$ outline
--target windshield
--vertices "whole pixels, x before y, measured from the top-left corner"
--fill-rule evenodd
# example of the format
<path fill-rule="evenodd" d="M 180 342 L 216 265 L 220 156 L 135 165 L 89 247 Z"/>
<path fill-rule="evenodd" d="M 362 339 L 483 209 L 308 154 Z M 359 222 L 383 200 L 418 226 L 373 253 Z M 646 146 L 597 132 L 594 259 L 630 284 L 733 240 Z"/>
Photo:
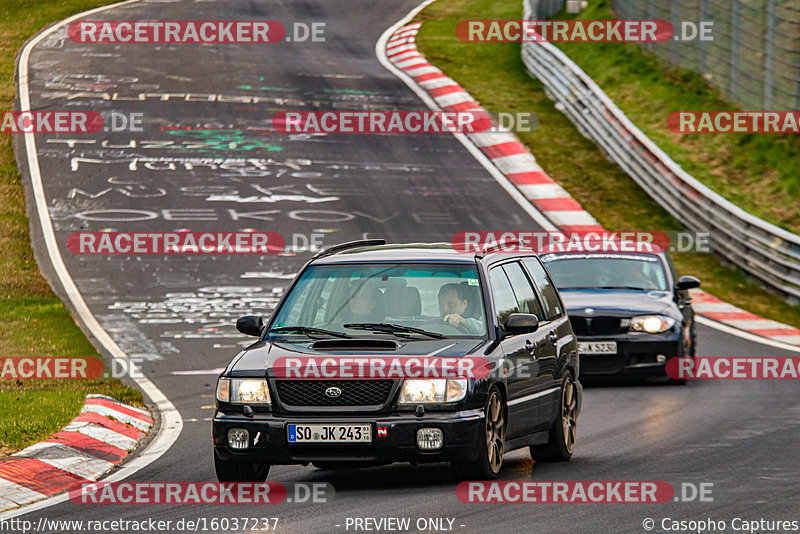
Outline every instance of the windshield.
<path fill-rule="evenodd" d="M 310 266 L 303 274 L 278 311 L 269 330 L 282 335 L 301 335 L 300 330 L 285 330 L 289 327 L 302 327 L 319 329 L 356 336 L 371 335 L 376 332 L 413 339 L 422 338 L 424 334 L 410 332 L 409 327 L 449 337 L 486 337 L 486 323 L 481 289 L 475 265 L 361 264 L 336 265 Z"/>
<path fill-rule="evenodd" d="M 548 254 L 541 257 L 559 290 L 581 288 L 635 289 L 648 290 L 667 290 L 667 278 L 661 262 L 656 255 L 574 254 Z"/>

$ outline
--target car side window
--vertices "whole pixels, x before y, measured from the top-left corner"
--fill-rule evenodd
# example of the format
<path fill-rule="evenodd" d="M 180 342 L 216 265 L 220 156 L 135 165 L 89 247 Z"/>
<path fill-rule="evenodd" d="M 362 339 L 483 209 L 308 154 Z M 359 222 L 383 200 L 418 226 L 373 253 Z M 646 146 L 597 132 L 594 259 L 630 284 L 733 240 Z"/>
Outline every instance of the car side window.
<path fill-rule="evenodd" d="M 517 300 L 511 285 L 502 267 L 496 267 L 490 270 L 490 276 L 491 290 L 497 316 L 498 323 L 502 325 L 510 314 L 519 312 Z"/>
<path fill-rule="evenodd" d="M 555 286 L 538 258 L 532 257 L 522 259 L 524 263 L 531 275 L 542 296 L 546 313 L 549 320 L 563 315 L 562 305 L 557 293 Z"/>
<path fill-rule="evenodd" d="M 518 262 L 502 265 L 505 271 L 511 284 L 516 297 L 519 310 L 524 313 L 528 313 L 536 315 L 539 321 L 546 321 L 547 319 L 537 296 L 529 280 L 522 267 Z"/>

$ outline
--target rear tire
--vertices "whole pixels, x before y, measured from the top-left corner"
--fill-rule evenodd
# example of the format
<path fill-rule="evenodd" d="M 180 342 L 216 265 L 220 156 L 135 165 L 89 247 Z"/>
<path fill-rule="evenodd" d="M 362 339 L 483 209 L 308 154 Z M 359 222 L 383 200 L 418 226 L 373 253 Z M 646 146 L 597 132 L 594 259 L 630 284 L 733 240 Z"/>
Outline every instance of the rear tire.
<path fill-rule="evenodd" d="M 564 373 L 560 394 L 559 415 L 549 432 L 549 440 L 547 444 L 539 446 L 529 446 L 531 457 L 538 462 L 558 462 L 570 460 L 573 453 L 576 437 L 578 410 L 578 386 L 569 370 Z"/>
<path fill-rule="evenodd" d="M 225 460 L 220 458 L 216 452 L 214 454 L 214 465 L 217 478 L 219 482 L 265 482 L 269 473 L 271 465 L 267 462 L 242 459 L 237 459 Z"/>
<path fill-rule="evenodd" d="M 451 462 L 453 474 L 458 480 L 493 480 L 497 477 L 502 467 L 504 452 L 504 441 L 506 425 L 506 416 L 507 412 L 504 400 L 497 387 L 492 386 L 484 410 L 484 431 L 481 436 L 478 457 L 475 461 L 457 462 Z"/>

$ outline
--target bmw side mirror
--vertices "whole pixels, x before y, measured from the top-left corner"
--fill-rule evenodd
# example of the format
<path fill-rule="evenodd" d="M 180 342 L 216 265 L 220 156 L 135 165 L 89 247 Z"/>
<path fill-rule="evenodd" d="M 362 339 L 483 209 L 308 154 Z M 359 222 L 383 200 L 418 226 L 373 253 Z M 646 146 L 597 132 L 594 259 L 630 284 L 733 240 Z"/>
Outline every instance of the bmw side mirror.
<path fill-rule="evenodd" d="M 693 276 L 681 276 L 678 281 L 675 285 L 675 290 L 687 290 L 699 287 L 701 283 L 699 279 Z"/>
<path fill-rule="evenodd" d="M 512 313 L 506 319 L 502 327 L 503 332 L 509 335 L 532 333 L 538 329 L 539 325 L 539 321 L 537 315 L 526 313 Z"/>
<path fill-rule="evenodd" d="M 239 318 L 236 323 L 236 328 L 240 333 L 251 336 L 260 336 L 264 327 L 263 318 L 260 316 L 249 315 L 251 316 L 244 316 Z"/>

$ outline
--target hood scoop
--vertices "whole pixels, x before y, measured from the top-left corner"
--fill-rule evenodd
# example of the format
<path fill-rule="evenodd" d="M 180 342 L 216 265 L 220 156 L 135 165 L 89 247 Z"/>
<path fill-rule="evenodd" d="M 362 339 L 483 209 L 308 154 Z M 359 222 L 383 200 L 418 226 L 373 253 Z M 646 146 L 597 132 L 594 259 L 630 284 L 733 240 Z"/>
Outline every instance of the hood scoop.
<path fill-rule="evenodd" d="M 400 347 L 396 341 L 383 339 L 326 339 L 314 342 L 310 347 L 312 350 L 325 351 L 392 351 L 396 350 Z"/>

